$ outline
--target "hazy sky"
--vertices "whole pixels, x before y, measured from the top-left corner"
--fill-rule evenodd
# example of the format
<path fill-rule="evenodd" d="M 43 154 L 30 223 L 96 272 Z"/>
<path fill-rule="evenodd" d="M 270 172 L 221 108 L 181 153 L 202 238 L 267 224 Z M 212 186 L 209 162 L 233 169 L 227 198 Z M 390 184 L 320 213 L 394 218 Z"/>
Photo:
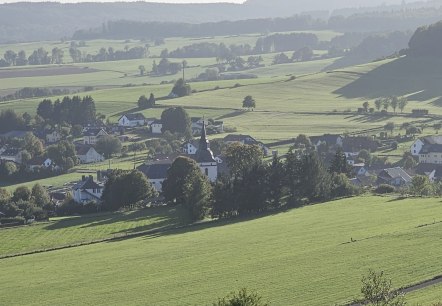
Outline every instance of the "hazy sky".
<path fill-rule="evenodd" d="M 153 2 L 174 3 L 210 3 L 223 2 L 238 3 L 242 3 L 246 1 L 244 0 L 145 0 L 143 1 L 149 2 Z M 118 1 L 116 0 L 49 0 L 51 2 L 60 2 L 65 3 L 70 2 L 68 3 L 77 2 L 109 2 Z M 25 2 L 23 1 L 30 2 L 28 1 L 37 2 L 43 2 L 48 0 L 1 0 L 0 1 L 0 3 Z M 134 0 L 125 0 L 128 1 L 136 1 Z M 120 1 L 126 1 L 124 0 L 117 0 Z"/>

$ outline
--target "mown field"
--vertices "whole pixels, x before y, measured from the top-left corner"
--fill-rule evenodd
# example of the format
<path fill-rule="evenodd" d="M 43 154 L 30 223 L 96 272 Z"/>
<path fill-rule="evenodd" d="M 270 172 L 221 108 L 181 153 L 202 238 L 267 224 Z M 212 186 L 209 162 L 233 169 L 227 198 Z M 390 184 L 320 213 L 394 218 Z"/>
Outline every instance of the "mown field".
<path fill-rule="evenodd" d="M 231 291 L 244 287 L 256 290 L 274 305 L 328 305 L 345 303 L 360 295 L 360 278 L 371 269 L 384 270 L 397 287 L 413 284 L 433 277 L 442 273 L 440 265 L 441 251 L 438 242 L 442 225 L 441 220 L 442 204 L 440 199 L 398 199 L 391 197 L 376 197 L 369 196 L 336 201 L 302 208 L 249 220 L 240 220 L 218 223 L 126 240 L 0 260 L 0 285 L 2 289 L 1 302 L 7 305 L 37 304 L 42 305 L 56 304 L 71 305 L 77 304 L 172 305 L 207 305 Z M 45 232 L 44 228 L 29 227 L 18 231 L 28 231 L 24 235 L 32 236 L 34 230 Z M 412 302 L 430 301 L 415 297 Z M 52 235 L 62 234 L 54 230 Z"/>
<path fill-rule="evenodd" d="M 407 301 L 409 305 L 418 305 L 422 306 L 427 305 L 433 305 L 441 302 L 442 300 L 442 284 L 436 284 L 438 285 L 431 286 L 427 288 L 422 289 L 418 291 L 410 293 L 406 296 L 406 301 Z"/>

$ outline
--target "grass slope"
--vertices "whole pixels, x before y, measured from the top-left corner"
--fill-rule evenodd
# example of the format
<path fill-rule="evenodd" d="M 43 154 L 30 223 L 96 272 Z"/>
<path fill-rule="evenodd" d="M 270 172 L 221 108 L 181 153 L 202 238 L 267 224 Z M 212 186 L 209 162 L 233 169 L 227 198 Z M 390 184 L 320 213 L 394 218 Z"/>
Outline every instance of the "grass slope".
<path fill-rule="evenodd" d="M 36 304 L 41 305 L 57 304 L 70 305 L 78 304 L 171 305 L 206 305 L 229 292 L 242 287 L 257 290 L 274 305 L 328 305 L 348 301 L 359 294 L 361 276 L 367 273 L 369 268 L 382 269 L 394 280 L 395 287 L 419 282 L 441 273 L 439 237 L 442 226 L 441 219 L 442 207 L 440 199 L 416 199 L 398 200 L 387 197 L 360 197 L 311 206 L 253 220 L 221 223 L 117 242 L 107 243 L 15 258 L 0 260 L 2 303 L 8 305 Z M 351 243 L 351 237 L 358 242 Z M 18 295 L 25 290 L 27 294 Z"/>
<path fill-rule="evenodd" d="M 127 234 L 143 231 L 179 225 L 186 223 L 187 219 L 182 210 L 171 208 L 155 208 L 123 213 L 109 213 L 79 217 L 59 218 L 54 219 L 48 222 L 16 228 L 4 229 L 0 229 L 0 256 L 56 247 L 108 238 L 123 236 Z"/>
<path fill-rule="evenodd" d="M 406 301 L 407 301 L 409 305 L 421 305 L 421 306 L 425 305 L 432 306 L 437 303 L 442 303 L 442 284 L 438 284 L 436 285 L 422 289 L 418 291 L 410 293 L 406 296 Z"/>

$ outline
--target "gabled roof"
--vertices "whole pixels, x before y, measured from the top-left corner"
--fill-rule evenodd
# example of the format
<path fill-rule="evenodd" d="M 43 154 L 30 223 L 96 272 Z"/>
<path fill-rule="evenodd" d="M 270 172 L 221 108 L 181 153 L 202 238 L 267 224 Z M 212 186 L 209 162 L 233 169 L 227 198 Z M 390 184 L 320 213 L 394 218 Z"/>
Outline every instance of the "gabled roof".
<path fill-rule="evenodd" d="M 435 177 L 438 178 L 442 178 L 442 166 L 441 164 L 437 164 L 419 163 L 414 170 L 416 174 L 421 175 L 428 175 L 435 171 Z"/>
<path fill-rule="evenodd" d="M 224 139 L 225 142 L 243 142 L 253 144 L 251 143 L 255 144 L 259 142 L 251 136 L 250 135 L 234 134 L 230 134 L 224 137 Z"/>
<path fill-rule="evenodd" d="M 11 147 L 12 148 L 7 148 L 2 154 L 1 152 L 1 156 L 11 156 L 11 157 L 15 156 L 19 154 L 20 150 L 19 148 Z"/>
<path fill-rule="evenodd" d="M 84 131 L 83 136 L 97 136 L 102 130 L 107 136 L 107 132 L 102 128 L 88 128 Z"/>
<path fill-rule="evenodd" d="M 151 125 L 156 124 L 162 124 L 162 121 L 160 120 L 156 120 L 152 122 Z"/>
<path fill-rule="evenodd" d="M 419 153 L 420 154 L 438 153 L 442 153 L 442 144 L 427 144 L 423 146 Z"/>
<path fill-rule="evenodd" d="M 146 119 L 144 115 L 141 113 L 133 113 L 131 114 L 127 114 L 123 115 L 120 119 L 125 116 L 128 120 L 133 121 L 144 120 Z"/>
<path fill-rule="evenodd" d="M 400 178 L 404 180 L 404 181 L 408 183 L 412 181 L 412 177 L 403 169 L 399 167 L 395 167 L 397 168 L 392 168 L 384 169 L 378 176 L 385 179 L 386 178 L 393 179 Z"/>
<path fill-rule="evenodd" d="M 310 141 L 314 144 L 318 143 L 319 142 L 324 142 L 330 145 L 332 145 L 336 144 L 338 139 L 341 138 L 342 138 L 342 136 L 337 134 L 336 135 L 332 134 L 325 134 L 321 136 L 313 136 L 309 137 Z"/>
<path fill-rule="evenodd" d="M 84 177 L 82 181 L 79 182 L 73 186 L 73 190 L 79 190 L 79 189 L 83 190 L 90 189 L 88 190 L 95 189 L 102 189 L 103 187 L 95 182 L 92 177 Z"/>
<path fill-rule="evenodd" d="M 144 164 L 136 168 L 138 170 L 144 174 L 149 179 L 165 179 L 167 176 L 167 172 L 169 168 L 170 168 L 172 164 L 172 160 L 165 160 L 161 161 L 155 162 L 151 164 Z"/>
<path fill-rule="evenodd" d="M 442 144 L 442 136 L 425 136 L 427 137 L 419 138 L 419 140 L 420 140 L 425 144 L 431 145 L 432 144 Z"/>
<path fill-rule="evenodd" d="M 92 148 L 95 152 L 95 150 L 92 146 L 88 145 L 77 145 L 76 148 L 76 154 L 79 155 L 86 155 Z"/>
<path fill-rule="evenodd" d="M 41 165 L 47 160 L 49 159 L 46 157 L 34 157 L 34 158 L 30 160 L 28 164 L 31 165 Z"/>

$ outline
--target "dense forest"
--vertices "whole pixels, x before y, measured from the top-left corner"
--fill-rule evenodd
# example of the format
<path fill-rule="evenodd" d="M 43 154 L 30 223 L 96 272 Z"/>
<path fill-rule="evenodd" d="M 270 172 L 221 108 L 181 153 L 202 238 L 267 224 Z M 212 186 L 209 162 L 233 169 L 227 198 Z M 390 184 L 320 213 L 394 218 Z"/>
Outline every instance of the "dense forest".
<path fill-rule="evenodd" d="M 409 50 L 406 52 L 410 55 L 415 56 L 428 56 L 441 57 L 442 53 L 442 21 L 431 25 L 418 28 L 414 34 L 411 38 L 409 44 Z"/>

